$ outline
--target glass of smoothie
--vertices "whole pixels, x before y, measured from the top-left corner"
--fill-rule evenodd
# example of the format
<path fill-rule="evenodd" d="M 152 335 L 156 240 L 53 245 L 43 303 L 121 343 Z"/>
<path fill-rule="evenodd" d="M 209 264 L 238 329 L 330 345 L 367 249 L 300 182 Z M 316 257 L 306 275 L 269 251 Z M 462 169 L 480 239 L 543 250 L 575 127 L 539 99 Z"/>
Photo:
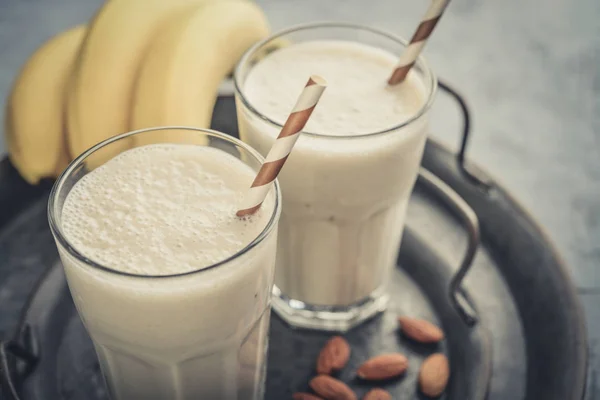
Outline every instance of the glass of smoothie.
<path fill-rule="evenodd" d="M 275 262 L 277 229 L 281 203 L 278 183 L 274 184 L 261 208 L 253 215 L 240 220 L 235 214 L 240 201 L 264 160 L 254 149 L 236 139 L 215 131 L 175 127 L 142 130 L 117 136 L 95 146 L 74 160 L 54 185 L 49 202 L 49 219 L 74 303 L 95 347 L 111 398 L 117 400 L 146 399 L 263 399 L 270 306 Z"/>
<path fill-rule="evenodd" d="M 368 27 L 337 23 L 317 23 L 285 30 L 257 44 L 244 55 L 234 73 L 238 122 L 241 139 L 263 154 L 267 153 L 292 107 L 301 82 L 308 74 L 319 74 L 329 81 L 328 87 L 303 131 L 279 176 L 284 206 L 279 229 L 273 307 L 291 325 L 324 330 L 346 330 L 385 310 L 387 303 L 386 284 L 396 263 L 409 198 L 418 173 L 428 129 L 428 111 L 436 93 L 437 81 L 422 57 L 418 58 L 404 82 L 392 87 L 386 84 L 406 46 L 405 41 L 390 34 Z"/>

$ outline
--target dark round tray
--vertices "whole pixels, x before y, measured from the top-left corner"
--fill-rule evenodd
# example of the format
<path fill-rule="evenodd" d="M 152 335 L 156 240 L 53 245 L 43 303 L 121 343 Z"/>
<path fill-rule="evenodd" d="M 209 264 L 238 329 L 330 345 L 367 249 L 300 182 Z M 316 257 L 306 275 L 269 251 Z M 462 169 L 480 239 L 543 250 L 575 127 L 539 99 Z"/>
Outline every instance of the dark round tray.
<path fill-rule="evenodd" d="M 456 95 L 465 113 L 465 127 L 460 154 L 456 156 L 434 141 L 428 141 L 423 160 L 423 169 L 412 196 L 398 263 L 390 287 L 392 303 L 388 311 L 345 334 L 353 349 L 350 364 L 339 374 L 361 397 L 371 386 L 354 379 L 356 368 L 369 357 L 380 353 L 401 351 L 408 356 L 410 365 L 405 377 L 378 385 L 390 391 L 395 399 L 422 399 L 416 388 L 419 364 L 429 353 L 441 351 L 449 356 L 452 373 L 444 399 L 537 400 L 583 399 L 587 360 L 585 328 L 581 306 L 560 258 L 539 228 L 514 200 L 476 167 L 464 163 L 468 134 L 468 114 L 460 98 Z M 5 159 L 0 168 L 0 247 L 11 253 L 0 259 L 0 286 L 16 284 L 22 276 L 31 283 L 41 275 L 16 331 L 0 345 L 2 388 L 6 399 L 40 400 L 49 399 L 107 399 L 94 350 L 73 305 L 46 220 L 46 207 L 49 183 L 34 187 L 25 184 Z M 294 391 L 306 391 L 319 349 L 331 334 L 290 328 L 274 314 L 271 323 L 267 388 L 267 399 L 288 399 Z M 446 341 L 436 346 L 418 345 L 398 335 L 396 318 L 398 314 L 422 317 L 437 322 L 446 332 Z M 212 127 L 230 133 L 236 132 L 233 98 L 223 96 L 217 103 Z M 476 213 L 481 231 L 481 241 L 471 266 L 469 252 L 476 240 L 477 230 L 470 218 L 470 209 Z M 442 83 L 442 89 L 454 93 Z"/>

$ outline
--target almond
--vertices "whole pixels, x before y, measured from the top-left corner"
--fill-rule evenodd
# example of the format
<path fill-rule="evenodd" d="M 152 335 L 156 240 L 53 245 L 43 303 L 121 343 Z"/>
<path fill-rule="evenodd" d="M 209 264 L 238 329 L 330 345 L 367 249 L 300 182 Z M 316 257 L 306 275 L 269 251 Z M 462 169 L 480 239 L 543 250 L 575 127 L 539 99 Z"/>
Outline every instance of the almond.
<path fill-rule="evenodd" d="M 419 383 L 421 391 L 426 395 L 430 397 L 439 397 L 444 391 L 448 382 L 450 373 L 449 364 L 448 360 L 445 355 L 438 353 L 430 356 L 425 360 L 421 366 L 419 374 Z"/>
<path fill-rule="evenodd" d="M 379 388 L 377 388 L 370 390 L 363 398 L 363 400 L 392 400 L 391 396 L 388 392 L 384 390 Z"/>
<path fill-rule="evenodd" d="M 382 380 L 392 378 L 400 375 L 405 372 L 408 367 L 408 359 L 403 354 L 397 353 L 393 353 L 391 354 L 386 354 L 374 357 L 362 364 L 357 371 L 358 378 L 359 377 L 366 380 Z"/>
<path fill-rule="evenodd" d="M 444 339 L 444 332 L 437 326 L 425 320 L 407 317 L 398 317 L 402 333 L 408 337 L 420 343 L 436 343 Z"/>
<path fill-rule="evenodd" d="M 356 396 L 350 388 L 344 383 L 327 375 L 319 375 L 311 380 L 309 384 L 312 389 L 320 396 L 328 400 L 357 400 Z"/>
<path fill-rule="evenodd" d="M 322 398 L 312 394 L 306 393 L 296 392 L 298 393 L 294 393 L 292 397 L 293 400 L 323 400 Z"/>
<path fill-rule="evenodd" d="M 350 356 L 350 347 L 345 339 L 340 336 L 333 337 L 325 344 L 320 353 L 317 360 L 316 370 L 318 374 L 325 374 L 330 375 L 333 371 L 338 371 L 344 368 L 348 361 Z"/>

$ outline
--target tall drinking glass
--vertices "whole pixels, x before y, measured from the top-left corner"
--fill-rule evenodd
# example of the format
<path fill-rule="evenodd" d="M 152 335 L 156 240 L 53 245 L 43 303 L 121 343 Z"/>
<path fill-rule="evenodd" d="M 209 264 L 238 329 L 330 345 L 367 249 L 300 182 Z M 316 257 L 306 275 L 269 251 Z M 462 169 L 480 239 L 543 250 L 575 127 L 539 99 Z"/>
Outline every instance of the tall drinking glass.
<path fill-rule="evenodd" d="M 358 25 L 333 23 L 317 23 L 289 29 L 258 43 L 243 56 L 234 74 L 238 122 L 241 139 L 263 154 L 267 154 L 285 119 L 273 115 L 279 103 L 285 102 L 299 90 L 293 81 L 303 82 L 304 76 L 290 78 L 301 66 L 329 80 L 328 88 L 295 146 L 279 176 L 285 206 L 280 225 L 273 305 L 274 309 L 292 325 L 325 330 L 346 330 L 385 309 L 387 302 L 386 285 L 396 261 L 409 199 L 418 171 L 426 139 L 428 115 L 437 87 L 436 79 L 422 57 L 417 60 L 406 82 L 395 88 L 387 87 L 386 82 L 399 56 L 406 48 L 405 41 L 382 31 Z M 411 113 L 382 127 L 381 110 L 400 97 L 410 102 L 413 95 L 419 97 L 418 104 Z M 328 102 L 338 85 L 346 85 L 347 96 Z M 366 109 L 353 109 L 342 104 L 352 102 L 364 104 Z M 374 78 L 372 70 L 382 62 L 387 64 Z M 373 89 L 363 100 L 354 91 L 354 87 L 363 92 Z M 314 120 L 314 126 L 330 126 L 330 130 L 311 130 L 310 125 Z M 267 94 L 264 88 L 271 83 L 275 89 Z M 357 64 L 366 59 L 364 71 Z"/>
<path fill-rule="evenodd" d="M 180 273 L 162 274 L 145 274 L 146 265 L 139 263 L 139 273 L 124 272 L 118 262 L 113 265 L 90 258 L 70 240 L 65 223 L 65 202 L 81 180 L 115 158 L 125 148 L 148 142 L 176 146 L 189 143 L 214 149 L 210 161 L 212 170 L 230 174 L 244 168 L 258 171 L 263 159 L 254 149 L 236 139 L 215 131 L 174 127 L 142 130 L 114 137 L 95 146 L 77 158 L 56 182 L 49 200 L 49 219 L 72 296 L 80 316 L 93 341 L 111 397 L 116 400 L 147 399 L 262 399 L 264 390 L 271 292 L 273 283 L 277 230 L 281 201 L 277 182 L 270 193 L 271 201 L 266 203 L 263 216 L 264 227 L 256 237 L 246 238 L 248 244 L 237 252 L 223 255 L 219 261 Z M 187 209 L 168 210 L 167 205 L 150 210 L 152 217 L 177 212 L 185 224 Z M 176 169 L 179 162 L 202 168 L 206 162 L 204 158 L 178 160 L 175 154 L 169 165 Z M 160 232 L 141 230 L 137 240 L 155 240 Z M 103 243 L 112 243 L 117 252 L 122 243 L 110 237 L 97 237 Z M 192 204 L 199 201 L 185 188 L 177 189 Z M 116 196 L 127 203 L 130 193 L 117 191 Z M 93 239 L 94 225 L 81 225 Z M 173 257 L 173 264 L 163 266 L 176 271 L 179 258 Z M 99 215 L 117 210 L 98 210 Z M 138 174 L 132 163 L 130 174 Z M 216 161 L 222 160 L 224 165 L 214 165 Z M 127 213 L 119 209 L 125 219 Z M 140 260 L 148 256 L 140 253 Z M 159 198 L 151 201 L 161 204 Z"/>

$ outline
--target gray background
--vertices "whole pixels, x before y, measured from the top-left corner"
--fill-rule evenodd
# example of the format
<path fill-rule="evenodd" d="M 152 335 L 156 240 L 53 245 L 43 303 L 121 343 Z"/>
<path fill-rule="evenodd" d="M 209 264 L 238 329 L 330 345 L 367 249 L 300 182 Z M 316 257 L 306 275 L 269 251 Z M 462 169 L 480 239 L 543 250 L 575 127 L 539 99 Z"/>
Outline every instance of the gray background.
<path fill-rule="evenodd" d="M 600 0 L 453 0 L 424 52 L 430 63 L 440 77 L 461 90 L 468 100 L 473 114 L 473 136 L 469 156 L 514 194 L 544 227 L 566 261 L 583 300 L 588 320 L 592 353 L 598 353 L 600 346 L 600 22 Z M 36 2 L 17 0 L 0 0 L 0 99 L 6 99 L 13 78 L 30 53 L 50 36 L 87 19 L 102 2 L 98 0 L 44 0 L 44 7 L 36 7 Z M 427 0 L 258 0 L 265 10 L 275 30 L 297 23 L 319 20 L 337 20 L 357 22 L 385 29 L 405 37 L 410 36 L 428 4 Z M 457 110 L 449 100 L 440 96 L 433 110 L 433 136 L 455 148 L 459 130 Z M 593 364 L 590 372 L 588 399 L 600 397 L 597 366 Z M 0 138 L 0 155 L 5 152 L 4 141 Z"/>

